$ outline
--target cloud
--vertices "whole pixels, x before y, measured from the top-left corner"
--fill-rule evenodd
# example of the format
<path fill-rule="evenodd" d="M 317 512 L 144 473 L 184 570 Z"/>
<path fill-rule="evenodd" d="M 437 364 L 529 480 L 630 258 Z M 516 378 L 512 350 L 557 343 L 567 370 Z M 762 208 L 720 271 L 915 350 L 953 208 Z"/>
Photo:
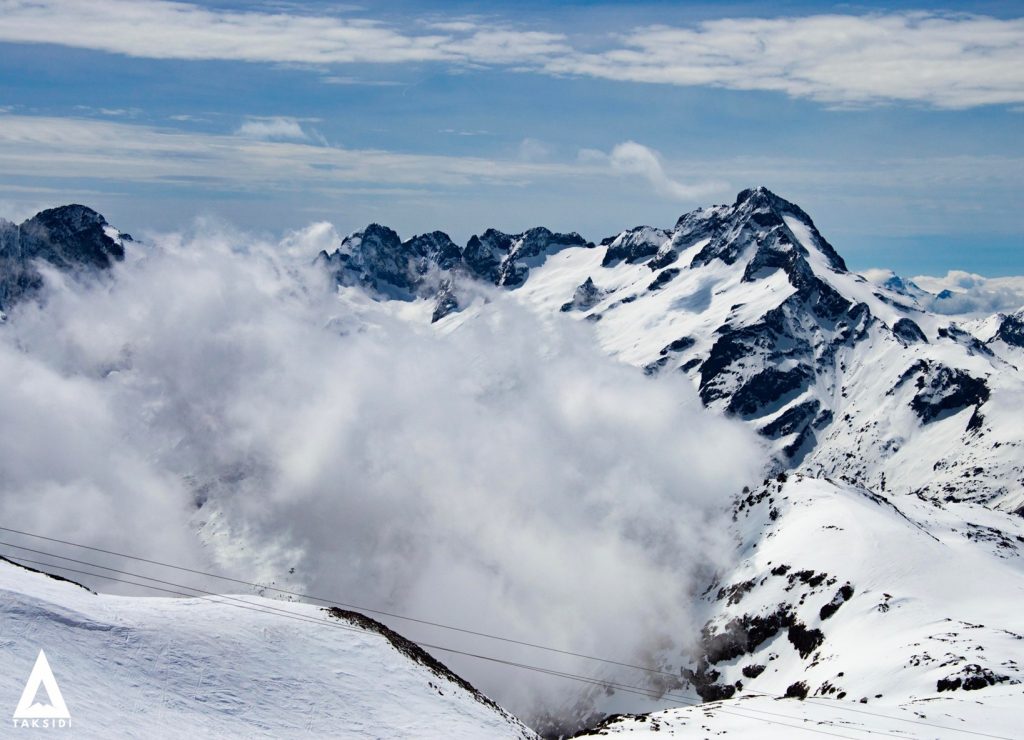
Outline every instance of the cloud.
<path fill-rule="evenodd" d="M 407 154 L 369 149 L 365 150 L 347 149 L 299 140 L 285 140 L 288 135 L 305 132 L 293 119 L 248 120 L 236 135 L 209 134 L 97 120 L 6 115 L 0 118 L 0 165 L 7 176 L 82 178 L 161 184 L 184 181 L 195 187 L 272 190 L 279 188 L 329 188 L 353 182 L 375 185 L 460 186 L 475 184 L 518 184 L 541 178 L 574 176 L 580 173 L 579 165 L 495 160 L 477 157 Z"/>
<path fill-rule="evenodd" d="M 402 86 L 407 83 L 391 80 L 382 80 L 366 79 L 345 75 L 328 75 L 320 78 L 321 82 L 337 85 L 379 87 L 391 87 Z"/>
<path fill-rule="evenodd" d="M 692 184 L 686 184 L 671 178 L 667 175 L 657 152 L 643 145 L 633 141 L 626 141 L 615 146 L 609 155 L 594 149 L 584 149 L 579 151 L 579 160 L 584 163 L 605 162 L 613 173 L 621 175 L 637 175 L 647 180 L 657 194 L 671 200 L 689 201 L 728 189 L 728 184 L 720 182 L 703 182 Z"/>
<path fill-rule="evenodd" d="M 184 564 L 208 560 L 206 567 L 383 609 L 626 661 L 665 660 L 658 667 L 676 670 L 680 652 L 700 633 L 693 592 L 728 550 L 722 504 L 762 468 L 762 448 L 740 425 L 705 411 L 685 378 L 653 379 L 602 354 L 586 324 L 541 319 L 498 290 L 463 323 L 444 332 L 429 324 L 429 305 L 373 303 L 356 289 L 338 294 L 307 258 L 293 259 L 337 238 L 328 224 L 316 224 L 278 244 L 262 243 L 228 228 L 200 223 L 191 235 L 168 235 L 133 247 L 110 281 L 84 283 L 49 274 L 44 307 L 22 303 L 0 327 L 0 403 L 0 518 L 24 529 Z M 456 658 L 453 666 L 493 696 L 525 714 L 576 706 L 580 685 Z M 588 674 L 602 671 L 595 665 L 392 621 L 409 636 Z M 646 676 L 623 669 L 618 678 L 642 685 Z M 398 309 L 423 316 L 423 321 L 400 318 Z"/>
<path fill-rule="evenodd" d="M 694 28 L 658 26 L 633 30 L 625 35 L 619 48 L 560 57 L 545 64 L 547 70 L 617 80 L 690 86 L 713 86 L 741 90 L 777 91 L 834 105 L 862 105 L 894 101 L 923 103 L 942 108 L 965 108 L 979 105 L 1017 103 L 1024 100 L 1024 19 L 998 19 L 981 16 L 906 13 L 902 14 L 822 15 L 769 19 L 723 19 L 703 22 Z"/>
<path fill-rule="evenodd" d="M 235 133 L 240 136 L 269 141 L 282 140 L 304 141 L 311 137 L 304 131 L 298 121 L 292 118 L 280 117 L 272 117 L 270 118 L 256 118 L 247 120 L 239 127 Z"/>
<path fill-rule="evenodd" d="M 526 61 L 536 54 L 561 49 L 559 34 L 498 28 L 477 31 L 474 26 L 455 25 L 422 33 L 405 32 L 373 19 L 278 12 L 212 10 L 188 3 L 159 0 L 97 0 L 87 3 L 66 3 L 59 0 L 0 0 L 0 40 L 24 43 L 50 43 L 153 59 L 224 60 L 320 65 L 359 63 L 408 63 L 440 61 L 472 63 Z"/>
<path fill-rule="evenodd" d="M 551 156 L 552 152 L 550 145 L 537 139 L 527 137 L 522 140 L 518 146 L 517 155 L 520 160 L 527 161 L 542 161 L 547 159 Z"/>
<path fill-rule="evenodd" d="M 930 310 L 940 314 L 969 317 L 984 316 L 999 312 L 1013 313 L 1024 309 L 1024 277 L 989 278 L 959 270 L 952 270 L 942 277 L 920 276 L 912 278 L 913 282 L 931 295 L 919 299 Z"/>
<path fill-rule="evenodd" d="M 574 75 L 632 82 L 779 92 L 839 107 L 901 102 L 953 109 L 1024 102 L 1024 18 L 1001 19 L 986 16 L 924 12 L 814 15 L 771 18 L 721 18 L 686 27 L 658 26 L 635 28 L 616 35 L 575 39 L 557 31 L 514 27 L 500 21 L 439 19 L 405 28 L 368 18 L 206 9 L 193 4 L 150 0 L 104 0 L 71 4 L 50 0 L 0 0 L 0 40 L 22 43 L 51 43 L 147 58 L 199 60 L 220 59 L 323 67 L 356 63 L 407 64 L 435 62 L 464 67 L 503 66 L 554 75 Z"/>

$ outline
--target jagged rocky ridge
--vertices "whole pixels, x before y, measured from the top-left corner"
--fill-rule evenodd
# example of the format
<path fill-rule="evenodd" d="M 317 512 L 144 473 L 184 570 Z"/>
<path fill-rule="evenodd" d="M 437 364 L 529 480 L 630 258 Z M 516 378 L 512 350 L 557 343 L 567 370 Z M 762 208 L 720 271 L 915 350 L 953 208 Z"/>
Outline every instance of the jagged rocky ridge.
<path fill-rule="evenodd" d="M 68 272 L 105 270 L 124 258 L 124 243 L 131 241 L 131 237 L 112 228 L 98 212 L 81 205 L 69 205 L 42 211 L 18 226 L 0 218 L 0 311 L 7 310 L 12 304 L 38 290 L 42 285 L 42 277 L 37 266 L 41 262 Z"/>
<path fill-rule="evenodd" d="M 472 237 L 464 247 L 458 247 L 446 233 L 438 231 L 414 236 L 403 242 L 396 232 L 378 224 L 371 224 L 365 229 L 346 237 L 333 253 L 322 252 L 317 260 L 331 270 L 339 284 L 363 286 L 384 297 L 408 300 L 419 297 L 429 297 L 435 299 L 434 321 L 460 308 L 455 286 L 459 280 L 478 280 L 501 287 L 514 288 L 524 284 L 531 268 L 542 264 L 546 257 L 568 247 L 590 248 L 594 245 L 575 233 L 559 234 L 542 227 L 533 228 L 518 234 L 508 234 L 492 229 Z"/>
<path fill-rule="evenodd" d="M 777 469 L 817 473 L 876 489 L 993 503 L 1015 511 L 1024 507 L 1024 466 L 1020 452 L 1021 434 L 1010 412 L 1023 392 L 1024 321 L 1019 314 L 1000 317 L 998 322 L 963 324 L 926 311 L 921 288 L 896 276 L 877 286 L 849 268 L 802 209 L 765 188 L 743 190 L 732 204 L 702 208 L 682 216 L 671 230 L 640 225 L 592 245 L 577 234 L 557 234 L 539 227 L 513 236 L 489 229 L 460 248 L 440 231 L 403 241 L 393 231 L 374 225 L 345 239 L 336 252 L 319 256 L 341 284 L 369 286 L 379 297 L 428 300 L 433 322 L 452 316 L 472 301 L 466 285 L 484 283 L 510 289 L 525 302 L 592 322 L 603 346 L 652 375 L 681 372 L 693 381 L 704 404 L 745 421 L 760 433 L 774 452 Z"/>

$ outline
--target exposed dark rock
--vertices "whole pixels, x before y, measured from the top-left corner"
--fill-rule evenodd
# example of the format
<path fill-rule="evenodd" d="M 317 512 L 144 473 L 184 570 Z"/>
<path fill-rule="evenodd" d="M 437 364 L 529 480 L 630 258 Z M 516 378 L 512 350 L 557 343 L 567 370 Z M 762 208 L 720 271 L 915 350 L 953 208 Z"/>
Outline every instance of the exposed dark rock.
<path fill-rule="evenodd" d="M 943 365 L 929 365 L 926 371 L 918 375 L 917 384 L 918 392 L 911 401 L 910 406 L 925 424 L 938 420 L 970 406 L 979 406 L 988 400 L 990 393 L 987 384 L 984 380 L 973 377 L 959 369 L 953 369 Z M 904 381 L 903 377 L 897 387 Z"/>
<path fill-rule="evenodd" d="M 0 562 L 4 562 L 27 571 L 45 576 L 53 580 L 70 584 L 83 589 L 91 593 L 97 593 L 82 584 L 60 575 L 50 573 L 33 568 L 0 555 Z"/>
<path fill-rule="evenodd" d="M 661 289 L 680 274 L 680 268 L 668 268 L 661 271 L 647 287 L 647 291 L 656 291 Z"/>
<path fill-rule="evenodd" d="M 666 355 L 670 353 L 674 353 L 683 351 L 693 346 L 697 342 L 692 337 L 684 336 L 670 343 L 660 350 L 660 355 Z"/>
<path fill-rule="evenodd" d="M 575 310 L 586 311 L 592 308 L 603 299 L 605 293 L 596 286 L 592 278 L 588 276 L 586 280 L 579 286 L 575 290 L 572 300 L 562 305 L 560 309 L 562 312 L 566 312 Z"/>
<path fill-rule="evenodd" d="M 805 682 L 799 681 L 801 682 L 795 682 L 786 688 L 785 698 L 796 698 L 801 700 L 806 699 L 809 691 L 809 687 Z"/>
<path fill-rule="evenodd" d="M 432 316 L 431 323 L 436 322 L 448 315 L 459 310 L 460 306 L 454 288 L 453 280 L 449 278 L 442 281 L 435 300 L 435 306 Z"/>
<path fill-rule="evenodd" d="M 937 692 L 952 691 L 962 689 L 966 691 L 983 689 L 996 684 L 1010 681 L 1008 676 L 996 674 L 988 668 L 975 664 L 968 664 L 955 673 L 937 681 Z"/>
<path fill-rule="evenodd" d="M 753 580 L 746 581 L 721 588 L 718 593 L 716 599 L 721 600 L 727 598 L 727 604 L 732 605 L 737 604 L 742 600 L 743 596 L 750 592 L 757 583 Z"/>
<path fill-rule="evenodd" d="M 1024 347 L 1024 311 L 1019 313 L 1010 315 L 1003 317 L 995 334 L 991 341 L 1002 341 L 1009 345 L 1017 347 Z"/>
<path fill-rule="evenodd" d="M 812 378 L 805 367 L 797 366 L 785 371 L 769 366 L 754 375 L 733 394 L 727 406 L 728 412 L 747 418 L 754 418 L 764 415 L 773 405 L 777 405 L 780 400 L 797 394 L 805 389 Z"/>
<path fill-rule="evenodd" d="M 670 238 L 670 233 L 663 230 L 645 226 L 640 226 L 601 241 L 601 246 L 607 246 L 607 250 L 602 261 L 602 266 L 609 267 L 624 261 L 630 264 L 634 264 L 657 255 L 660 247 Z"/>
<path fill-rule="evenodd" d="M 656 375 L 668 362 L 670 358 L 667 356 L 663 356 L 647 364 L 643 368 L 644 374 L 650 376 Z"/>
<path fill-rule="evenodd" d="M 809 628 L 801 622 L 796 622 L 789 627 L 787 635 L 788 639 L 794 646 L 803 658 L 807 658 L 812 653 L 821 645 L 824 640 L 824 635 L 821 630 L 817 629 Z"/>
<path fill-rule="evenodd" d="M 766 667 L 766 666 L 759 664 L 750 664 L 742 667 L 742 672 L 743 676 L 749 679 L 754 679 L 763 673 Z"/>
<path fill-rule="evenodd" d="M 816 243 L 818 249 L 833 269 L 844 272 L 847 268 L 843 260 L 817 230 L 809 216 L 796 205 L 784 200 L 764 187 L 742 191 L 731 208 L 702 209 L 683 217 L 677 225 L 677 231 L 682 225 L 696 236 L 690 243 L 706 237 L 711 240 L 694 258 L 692 266 L 704 265 L 715 258 L 732 265 L 751 245 L 755 245 L 759 254 L 763 249 L 767 254 L 763 259 L 765 268 L 782 267 L 780 254 L 791 251 L 807 254 L 785 222 L 784 217 L 790 216 L 804 223 Z"/>
<path fill-rule="evenodd" d="M 824 621 L 830 618 L 845 602 L 851 598 L 854 592 L 854 587 L 850 584 L 846 582 L 837 592 L 831 601 L 821 607 L 819 614 L 820 619 Z"/>
<path fill-rule="evenodd" d="M 908 318 L 900 318 L 893 326 L 892 330 L 894 335 L 907 344 L 920 343 L 927 343 L 927 339 L 920 327 L 915 322 Z"/>
<path fill-rule="evenodd" d="M 95 211 L 82 205 L 68 205 L 42 211 L 19 226 L 0 220 L 0 309 L 7 309 L 17 301 L 42 287 L 42 277 L 34 264 L 36 260 L 48 263 L 58 269 L 72 273 L 86 273 L 106 270 L 124 258 L 123 242 L 132 241 L 128 235 L 122 235 L 116 240 L 108 234 L 109 225 L 104 217 Z"/>
<path fill-rule="evenodd" d="M 808 427 L 817 416 L 820 408 L 820 402 L 813 399 L 789 407 L 780 415 L 759 430 L 762 435 L 774 439 L 801 432 Z"/>
<path fill-rule="evenodd" d="M 993 353 L 991 349 L 979 339 L 968 332 L 961 329 L 954 324 L 944 327 L 940 327 L 937 331 L 938 336 L 944 339 L 948 339 L 953 341 L 968 349 L 971 354 L 980 354 L 985 356 L 992 357 Z"/>
<path fill-rule="evenodd" d="M 756 615 L 746 614 L 730 621 L 719 631 L 715 631 L 707 624 L 702 633 L 702 642 L 706 660 L 710 664 L 726 661 L 754 652 L 759 645 L 796 622 L 789 606 L 780 604 L 776 610 L 766 615 Z"/>

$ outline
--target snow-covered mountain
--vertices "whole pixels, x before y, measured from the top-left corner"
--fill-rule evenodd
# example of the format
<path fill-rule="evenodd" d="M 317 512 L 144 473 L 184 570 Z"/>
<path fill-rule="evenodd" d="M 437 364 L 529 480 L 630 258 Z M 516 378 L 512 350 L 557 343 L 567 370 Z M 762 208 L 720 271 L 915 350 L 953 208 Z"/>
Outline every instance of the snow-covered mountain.
<path fill-rule="evenodd" d="M 403 239 L 386 226 L 372 224 L 316 259 L 339 288 L 396 307 L 395 315 L 442 335 L 476 319 L 495 291 L 502 290 L 549 321 L 582 320 L 605 351 L 659 383 L 686 377 L 707 409 L 738 420 L 759 435 L 771 458 L 764 481 L 729 500 L 734 552 L 696 601 L 701 633 L 692 651 L 673 644 L 644 657 L 644 671 L 622 666 L 590 667 L 598 686 L 586 686 L 547 729 L 564 730 L 630 704 L 635 711 L 684 705 L 658 714 L 612 719 L 594 733 L 692 731 L 787 737 L 794 727 L 896 733 L 910 737 L 955 737 L 963 727 L 1014 737 L 1024 675 L 1024 620 L 1017 607 L 1024 593 L 1024 429 L 1019 412 L 1024 396 L 1024 308 L 985 315 L 976 309 L 990 298 L 959 300 L 972 311 L 954 312 L 955 290 L 881 271 L 854 273 L 802 209 L 763 188 L 742 191 L 733 203 L 694 210 L 669 228 L 639 226 L 595 242 L 537 227 L 512 235 L 489 229 L 460 246 L 441 231 Z M 76 272 L 105 270 L 128 242 L 96 213 L 54 209 L 42 220 L 71 226 L 69 234 L 49 225 L 50 242 L 27 242 L 15 226 L 0 227 L 2 265 L 0 307 L 30 297 L 47 265 Z M 1013 292 L 1000 285 L 998 306 L 1012 305 Z"/>
<path fill-rule="evenodd" d="M 206 737 L 306 737 L 311 733 L 333 737 L 513 738 L 527 740 L 537 735 L 431 656 L 382 625 L 358 614 L 247 595 L 188 599 L 123 597 L 96 594 L 70 581 L 53 579 L 0 558 L 0 649 L 3 654 L 0 695 L 15 702 L 21 694 L 40 649 L 44 649 L 70 716 L 72 737 L 176 737 L 189 730 Z"/>
<path fill-rule="evenodd" d="M 929 310 L 937 297 L 898 276 L 879 282 L 851 271 L 803 210 L 762 187 L 741 192 L 733 204 L 702 208 L 681 217 L 672 229 L 636 227 L 592 245 L 579 237 L 535 228 L 514 237 L 489 230 L 460 249 L 439 232 L 401 242 L 395 233 L 375 225 L 346 239 L 336 253 L 320 255 L 344 284 L 352 282 L 351 264 L 363 285 L 406 285 L 407 296 L 437 297 L 432 319 L 441 320 L 468 302 L 458 290 L 470 277 L 512 289 L 518 298 L 544 312 L 562 312 L 594 323 L 598 340 L 612 354 L 653 374 L 684 372 L 698 388 L 704 404 L 754 426 L 774 450 L 778 470 L 797 470 L 895 493 L 919 493 L 931 498 L 982 501 L 1011 511 L 1024 507 L 1024 475 L 1016 410 L 1024 397 L 1022 312 L 965 321 Z M 395 254 L 406 254 L 405 273 L 395 278 L 402 261 Z M 418 277 L 433 274 L 431 286 Z"/>
<path fill-rule="evenodd" d="M 703 630 L 704 651 L 685 673 L 702 698 L 717 704 L 670 710 L 644 718 L 615 718 L 595 734 L 638 733 L 660 730 L 685 736 L 697 726 L 712 734 L 723 731 L 769 737 L 790 737 L 794 727 L 814 727 L 846 737 L 851 730 L 896 732 L 903 737 L 960 737 L 965 729 L 1002 737 L 1018 737 L 1022 679 L 1024 675 L 1024 620 L 1012 605 L 1024 598 L 1024 522 L 975 503 L 938 503 L 915 496 L 886 497 L 855 486 L 797 475 L 768 481 L 736 500 L 734 509 L 739 562 L 702 596 L 709 618 Z M 806 700 L 800 709 L 780 697 Z"/>

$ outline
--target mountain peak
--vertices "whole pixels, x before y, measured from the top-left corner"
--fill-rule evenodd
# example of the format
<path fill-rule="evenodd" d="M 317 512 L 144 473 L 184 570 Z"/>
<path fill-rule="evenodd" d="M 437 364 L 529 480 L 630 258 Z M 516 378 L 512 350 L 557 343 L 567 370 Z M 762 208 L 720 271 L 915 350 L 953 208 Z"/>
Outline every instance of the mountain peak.
<path fill-rule="evenodd" d="M 847 267 L 843 259 L 820 233 L 807 213 L 797 205 L 779 196 L 764 186 L 742 190 L 732 205 L 697 210 L 680 218 L 676 227 L 677 233 L 688 232 L 681 241 L 693 243 L 707 238 L 708 243 L 693 259 L 692 266 L 704 265 L 717 258 L 728 264 L 732 264 L 754 247 L 753 260 L 780 267 L 787 260 L 803 261 L 812 249 L 821 254 L 830 268 L 838 272 L 847 272 Z"/>
<path fill-rule="evenodd" d="M 32 263 L 40 259 L 62 270 L 107 269 L 124 258 L 124 242 L 132 239 L 110 227 L 106 219 L 95 210 L 79 204 L 70 204 L 41 211 L 18 226 L 5 221 L 0 222 L 0 307 L 6 307 L 42 286 L 42 277 Z"/>

